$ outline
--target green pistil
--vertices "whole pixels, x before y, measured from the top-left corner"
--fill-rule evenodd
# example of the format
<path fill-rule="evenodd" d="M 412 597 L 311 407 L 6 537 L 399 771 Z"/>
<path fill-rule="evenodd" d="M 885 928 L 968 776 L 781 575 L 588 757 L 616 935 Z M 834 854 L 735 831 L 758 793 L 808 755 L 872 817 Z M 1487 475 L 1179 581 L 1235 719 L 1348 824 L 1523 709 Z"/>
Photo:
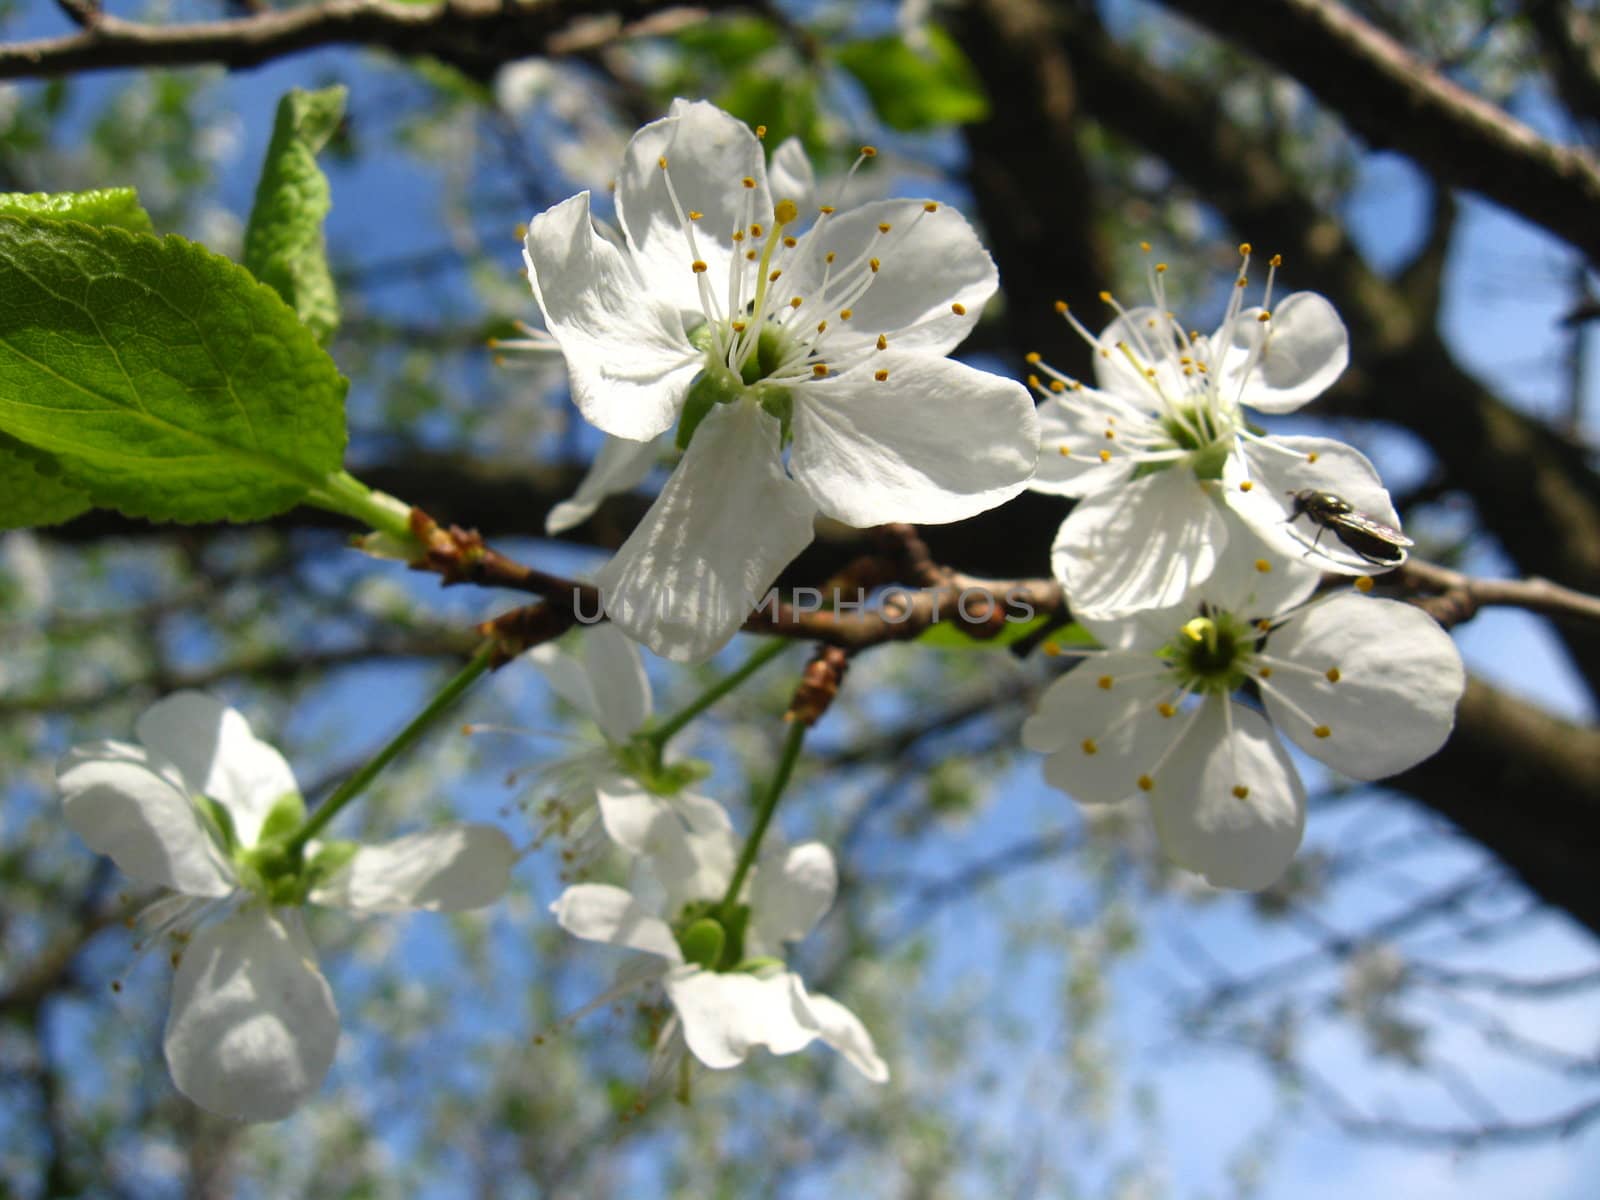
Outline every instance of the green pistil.
<path fill-rule="evenodd" d="M 1256 637 L 1252 626 L 1226 613 L 1216 613 L 1195 618 L 1181 627 L 1178 635 L 1164 648 L 1163 655 L 1173 662 L 1179 680 L 1199 693 L 1230 694 L 1249 677 Z"/>
<path fill-rule="evenodd" d="M 741 904 L 719 913 L 714 902 L 701 901 L 687 906 L 674 927 L 674 935 L 686 961 L 710 971 L 726 972 L 744 968 L 743 947 L 749 914 L 749 906 Z"/>
<path fill-rule="evenodd" d="M 1206 480 L 1220 479 L 1231 448 L 1231 438 L 1217 428 L 1210 409 L 1204 406 L 1184 406 L 1177 414 L 1161 418 L 1162 428 L 1178 448 L 1189 452 L 1188 463 L 1199 479 Z"/>
<path fill-rule="evenodd" d="M 766 322 L 759 334 L 755 352 L 749 356 L 737 374 L 729 365 L 709 360 L 714 343 L 712 326 L 706 322 L 688 333 L 691 344 L 709 355 L 706 369 L 695 379 L 686 398 L 676 435 L 678 449 L 687 449 L 698 426 L 717 404 L 729 404 L 747 397 L 755 399 L 767 413 L 780 421 L 783 440 L 787 443 L 793 407 L 791 394 L 787 388 L 764 382 L 781 367 L 791 354 L 792 338 L 775 323 Z M 726 334 L 729 341 L 736 340 L 730 329 Z"/>

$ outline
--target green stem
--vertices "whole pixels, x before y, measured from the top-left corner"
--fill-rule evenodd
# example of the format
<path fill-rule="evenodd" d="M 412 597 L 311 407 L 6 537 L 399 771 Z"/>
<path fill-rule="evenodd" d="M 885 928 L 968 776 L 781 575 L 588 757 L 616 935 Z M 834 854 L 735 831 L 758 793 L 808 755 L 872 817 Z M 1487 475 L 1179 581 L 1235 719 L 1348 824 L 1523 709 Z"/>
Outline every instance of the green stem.
<path fill-rule="evenodd" d="M 485 643 L 464 668 L 443 687 L 417 716 L 409 723 L 370 761 L 341 785 L 287 840 L 285 850 L 291 853 L 301 850 L 307 842 L 321 832 L 349 802 L 362 792 L 388 764 L 420 736 L 430 724 L 481 676 L 488 670 L 494 650 L 493 643 Z"/>
<path fill-rule="evenodd" d="M 328 474 L 322 486 L 312 489 L 305 498 L 306 503 L 350 517 L 407 545 L 416 544 L 410 525 L 411 506 L 392 496 L 370 488 L 343 470 Z"/>
<path fill-rule="evenodd" d="M 654 746 L 658 754 L 667 741 L 700 714 L 743 683 L 762 667 L 784 652 L 789 644 L 783 639 L 775 639 L 753 653 L 743 665 L 713 685 L 683 709 L 656 727 L 645 732 L 643 736 Z"/>
<path fill-rule="evenodd" d="M 756 821 L 742 850 L 731 879 L 719 908 L 725 913 L 735 904 L 746 877 L 757 855 L 762 841 L 798 759 L 807 727 L 802 721 L 793 721 L 790 726 L 773 779 L 756 817 Z"/>

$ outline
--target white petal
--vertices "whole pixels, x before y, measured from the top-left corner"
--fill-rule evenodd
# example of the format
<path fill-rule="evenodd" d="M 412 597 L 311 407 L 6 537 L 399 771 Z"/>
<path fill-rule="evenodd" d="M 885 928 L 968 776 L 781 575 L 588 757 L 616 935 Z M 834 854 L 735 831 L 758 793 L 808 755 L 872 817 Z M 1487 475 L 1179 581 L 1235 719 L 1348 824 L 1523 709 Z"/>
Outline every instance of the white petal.
<path fill-rule="evenodd" d="M 516 849 L 500 829 L 480 824 L 456 824 L 423 831 L 378 844 L 361 846 L 343 868 L 310 894 L 313 902 L 370 912 L 388 912 L 418 910 L 454 912 L 482 907 L 500 900 L 509 886 L 511 869 L 516 860 Z"/>
<path fill-rule="evenodd" d="M 241 844 L 247 847 L 256 844 L 262 822 L 280 797 L 300 792 L 289 765 L 273 746 L 256 738 L 243 715 L 209 694 L 185 690 L 163 698 L 144 713 L 135 726 L 139 741 L 176 765 L 194 793 L 210 797 L 228 809 Z"/>
<path fill-rule="evenodd" d="M 821 320 L 827 320 L 826 353 L 840 358 L 871 349 L 880 335 L 886 335 L 891 348 L 943 356 L 965 340 L 997 286 L 998 272 L 971 226 L 957 210 L 942 205 L 930 213 L 924 200 L 898 199 L 871 202 L 846 212 L 821 216 L 784 265 L 784 296 L 799 296 L 803 302 L 789 323 L 808 332 Z M 851 319 L 841 320 L 836 303 L 823 308 L 822 281 L 830 279 L 829 292 L 837 295 L 845 264 L 863 262 L 871 256 L 880 260 L 865 293 L 850 301 Z"/>
<path fill-rule="evenodd" d="M 1116 618 L 1143 609 L 1178 604 L 1192 587 L 1209 577 L 1228 538 L 1228 523 L 1222 511 L 1188 468 L 1180 467 L 1159 471 L 1122 487 L 1098 492 L 1080 501 L 1061 526 L 1051 552 L 1055 576 L 1063 582 L 1073 614 L 1094 619 Z"/>
<path fill-rule="evenodd" d="M 650 715 L 652 703 L 651 686 L 637 645 L 618 629 L 602 624 L 587 628 L 583 633 L 582 649 L 585 667 L 596 706 L 596 719 L 606 737 L 614 743 L 623 742 L 642 726 Z"/>
<path fill-rule="evenodd" d="M 860 1020 L 843 1004 L 823 994 L 805 993 L 796 976 L 796 986 L 804 995 L 804 1003 L 820 1032 L 821 1039 L 838 1052 L 869 1081 L 880 1084 L 889 1081 L 888 1066 L 877 1052 L 872 1037 Z"/>
<path fill-rule="evenodd" d="M 587 883 L 569 886 L 550 907 L 562 928 L 577 937 L 642 951 L 678 963 L 682 961 L 682 956 L 671 929 L 665 921 L 645 908 L 628 892 L 615 886 Z"/>
<path fill-rule="evenodd" d="M 716 973 L 685 965 L 668 974 L 665 988 L 683 1024 L 685 1040 L 692 1054 L 708 1067 L 721 1070 L 741 1063 L 753 1047 L 764 1046 L 776 1055 L 790 1054 L 807 1046 L 818 1033 L 801 1019 L 810 1015 L 798 1006 L 791 975 L 784 971 L 762 979 L 744 972 Z"/>
<path fill-rule="evenodd" d="M 1138 306 L 1119 315 L 1098 335 L 1094 364 L 1098 387 L 1142 408 L 1160 405 L 1160 395 L 1179 396 L 1186 394 L 1189 386 L 1176 366 L 1175 331 L 1172 318 L 1153 306 Z M 1150 370 L 1157 372 L 1153 379 L 1146 374 Z"/>
<path fill-rule="evenodd" d="M 1303 838 L 1306 806 L 1305 793 L 1293 764 L 1268 722 L 1255 711 L 1214 696 L 1204 702 L 1201 713 L 1147 793 L 1163 850 L 1176 862 L 1205 876 L 1214 886 L 1250 890 L 1267 888 L 1285 872 Z"/>
<path fill-rule="evenodd" d="M 530 221 L 524 253 L 534 294 L 543 312 L 548 331 L 562 349 L 569 372 L 573 400 L 586 419 L 606 433 L 646 442 L 674 425 L 683 400 L 703 361 L 689 343 L 676 307 L 645 289 L 622 252 L 596 234 L 590 220 L 589 195 L 586 191 L 543 212 Z"/>
<path fill-rule="evenodd" d="M 142 748 L 109 740 L 70 750 L 56 768 L 66 822 L 93 851 L 109 856 L 129 878 L 194 896 L 221 897 L 235 889 L 235 875 L 218 848 L 173 766 Z"/>
<path fill-rule="evenodd" d="M 1448 738 L 1466 678 L 1454 641 L 1424 611 L 1401 602 L 1361 596 L 1352 592 L 1320 603 L 1292 619 L 1269 637 L 1266 650 L 1273 660 L 1294 664 L 1294 669 L 1276 669 L 1263 696 L 1273 721 L 1304 751 L 1358 780 L 1373 780 L 1397 773 L 1433 755 Z M 1337 683 L 1326 678 L 1329 669 L 1337 669 Z M 1329 735 L 1320 739 L 1313 731 L 1320 725 Z"/>
<path fill-rule="evenodd" d="M 1235 323 L 1235 343 L 1227 348 L 1218 388 L 1222 395 L 1263 412 L 1278 413 L 1292 412 L 1322 393 L 1336 381 L 1348 364 L 1348 333 L 1332 304 L 1317 293 L 1299 292 L 1287 296 L 1273 309 L 1270 322 L 1260 322 L 1258 308 L 1242 312 Z M 1240 378 L 1253 348 L 1265 336 L 1266 344 L 1240 388 Z"/>
<path fill-rule="evenodd" d="M 951 360 L 889 350 L 869 360 L 868 366 L 796 387 L 790 471 L 824 513 L 848 525 L 863 527 L 894 521 L 941 523 L 961 520 L 1001 504 L 1026 488 L 1038 456 L 1038 432 L 1033 403 L 1022 385 Z M 868 368 L 889 370 L 888 378 L 880 383 Z"/>
<path fill-rule="evenodd" d="M 792 200 L 804 214 L 813 207 L 816 201 L 816 181 L 814 171 L 800 138 L 791 136 L 783 141 L 773 153 L 769 170 L 769 185 L 773 196 L 780 200 Z"/>
<path fill-rule="evenodd" d="M 177 1089 L 206 1110 L 244 1121 L 270 1121 L 285 1117 L 319 1089 L 334 1057 L 340 1021 L 328 983 L 318 969 L 298 911 L 271 912 L 256 905 L 199 932 L 184 951 L 174 982 L 164 1041 L 165 1055 Z"/>
<path fill-rule="evenodd" d="M 812 930 L 832 905 L 837 888 L 837 869 L 832 853 L 821 842 L 807 842 L 773 857 L 763 857 L 756 867 L 749 895 L 751 915 L 749 955 L 780 955 L 783 943 L 801 940 Z"/>
<path fill-rule="evenodd" d="M 1134 794 L 1139 777 L 1151 769 L 1182 732 L 1187 716 L 1163 717 L 1158 706 L 1175 698 L 1176 689 L 1169 675 L 1150 676 L 1163 665 L 1154 656 L 1114 654 L 1086 661 L 1069 671 L 1046 691 L 1036 712 L 1023 724 L 1022 739 L 1026 748 L 1050 755 L 1043 767 L 1046 781 L 1084 803 L 1112 803 Z"/>
<path fill-rule="evenodd" d="M 1318 588 L 1323 572 L 1306 559 L 1282 554 L 1277 545 L 1264 542 L 1257 534 L 1255 526 L 1235 521 L 1211 575 L 1192 590 L 1175 620 L 1167 620 L 1169 638 L 1180 624 L 1199 612 L 1203 604 L 1245 619 L 1276 615 L 1307 599 Z"/>
<path fill-rule="evenodd" d="M 1330 492 L 1348 501 L 1359 512 L 1399 531 L 1399 518 L 1374 466 L 1362 453 L 1337 440 L 1318 437 L 1281 437 L 1271 439 L 1270 448 L 1246 442 L 1243 459 L 1232 455 L 1224 466 L 1223 492 L 1226 503 L 1276 553 L 1318 570 L 1355 575 L 1372 574 L 1389 568 L 1368 562 L 1345 547 L 1333 532 L 1322 529 L 1307 517 L 1291 518 L 1295 492 L 1307 489 Z M 1248 491 L 1241 486 L 1248 480 Z"/>
<path fill-rule="evenodd" d="M 525 658 L 535 666 L 557 696 L 595 722 L 600 723 L 600 711 L 586 667 L 575 655 L 556 643 L 547 642 L 527 652 Z M 576 636 L 587 637 L 586 630 Z"/>
<path fill-rule="evenodd" d="M 1037 409 L 1040 438 L 1038 467 L 1029 490 L 1078 498 L 1127 482 L 1137 465 L 1128 454 L 1115 454 L 1107 461 L 1100 460 L 1099 451 L 1106 446 L 1107 414 L 1126 421 L 1126 406 L 1114 402 L 1096 389 L 1086 388 L 1046 399 Z"/>
<path fill-rule="evenodd" d="M 741 844 L 724 809 L 714 801 L 685 792 L 668 798 L 652 794 L 630 776 L 613 775 L 597 782 L 598 801 L 606 833 L 617 845 L 645 859 L 651 875 L 663 890 L 665 907 L 672 912 L 693 901 L 721 898 L 731 878 Z"/>
<path fill-rule="evenodd" d="M 651 295 L 686 314 L 703 312 L 697 280 L 691 266 L 697 258 L 708 263 L 707 279 L 718 294 L 726 287 L 735 229 L 751 222 L 769 224 L 774 216 L 761 144 L 749 127 L 710 103 L 676 100 L 667 117 L 640 128 L 627 147 L 617 181 L 617 215 Z M 693 223 L 694 247 L 672 201 L 660 160 L 667 158 L 672 183 L 684 213 L 698 210 L 703 216 Z M 752 190 L 742 186 L 744 177 L 755 181 Z"/>
<path fill-rule="evenodd" d="M 667 448 L 665 438 L 640 441 L 608 436 L 573 496 L 555 505 L 546 516 L 545 532 L 553 537 L 585 522 L 608 496 L 630 491 L 643 482 Z"/>
<path fill-rule="evenodd" d="M 658 655 L 677 661 L 703 661 L 727 643 L 782 570 L 811 541 L 814 506 L 801 488 L 786 476 L 778 453 L 779 423 L 751 403 L 740 401 L 712 412 L 699 426 L 687 452 L 649 512 L 597 578 L 608 617 Z"/>

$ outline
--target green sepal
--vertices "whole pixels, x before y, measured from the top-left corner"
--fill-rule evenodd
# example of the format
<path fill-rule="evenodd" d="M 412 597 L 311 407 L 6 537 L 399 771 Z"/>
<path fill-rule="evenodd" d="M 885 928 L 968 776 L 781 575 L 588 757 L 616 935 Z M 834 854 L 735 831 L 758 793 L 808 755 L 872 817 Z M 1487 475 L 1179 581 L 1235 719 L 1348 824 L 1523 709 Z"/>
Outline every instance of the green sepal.
<path fill-rule="evenodd" d="M 1214 481 L 1222 478 L 1225 465 L 1233 448 L 1228 442 L 1217 442 L 1191 454 L 1186 462 L 1201 481 Z"/>
<path fill-rule="evenodd" d="M 303 798 L 297 793 L 286 793 L 275 802 L 263 821 L 258 839 L 259 843 L 284 840 L 304 823 L 306 816 L 306 808 Z"/>
<path fill-rule="evenodd" d="M 336 840 L 319 843 L 316 855 L 306 864 L 305 873 L 308 891 L 324 883 L 345 866 L 354 858 L 360 847 L 358 841 Z"/>
<path fill-rule="evenodd" d="M 721 924 L 711 917 L 702 917 L 693 922 L 676 937 L 686 962 L 698 965 L 708 970 L 716 970 L 726 946 L 726 934 Z"/>
<path fill-rule="evenodd" d="M 794 409 L 792 393 L 787 389 L 765 384 L 759 389 L 760 403 L 763 410 L 778 420 L 780 425 L 780 445 L 787 445 L 792 439 L 791 427 Z"/>
<path fill-rule="evenodd" d="M 239 841 L 237 832 L 231 813 L 227 807 L 208 796 L 200 796 L 197 802 L 204 816 L 209 819 L 226 852 L 230 857 L 234 857 L 239 849 Z"/>
<path fill-rule="evenodd" d="M 114 226 L 138 233 L 154 233 L 150 217 L 140 203 L 133 187 L 114 187 L 74 193 L 0 193 L 0 216 L 14 216 L 77 221 L 94 226 Z"/>
<path fill-rule="evenodd" d="M 659 746 L 645 733 L 641 733 L 616 750 L 618 764 L 624 772 L 638 781 L 653 795 L 664 796 L 674 795 L 685 787 L 709 776 L 713 770 L 710 764 L 698 759 L 685 759 L 666 764 L 661 762 Z"/>
<path fill-rule="evenodd" d="M 767 970 L 774 967 L 785 969 L 787 964 L 781 959 L 770 956 L 759 956 L 738 962 L 731 970 L 735 972 L 753 974 Z"/>
<path fill-rule="evenodd" d="M 763 327 L 758 339 L 755 353 L 747 358 L 740 368 L 741 379 L 747 385 L 753 385 L 769 377 L 782 365 L 790 350 L 791 339 L 780 327 L 768 321 Z"/>
<path fill-rule="evenodd" d="M 717 404 L 730 403 L 744 395 L 746 388 L 733 373 L 725 368 L 712 367 L 701 373 L 691 385 L 681 414 L 676 436 L 676 446 L 686 451 L 698 426 Z"/>

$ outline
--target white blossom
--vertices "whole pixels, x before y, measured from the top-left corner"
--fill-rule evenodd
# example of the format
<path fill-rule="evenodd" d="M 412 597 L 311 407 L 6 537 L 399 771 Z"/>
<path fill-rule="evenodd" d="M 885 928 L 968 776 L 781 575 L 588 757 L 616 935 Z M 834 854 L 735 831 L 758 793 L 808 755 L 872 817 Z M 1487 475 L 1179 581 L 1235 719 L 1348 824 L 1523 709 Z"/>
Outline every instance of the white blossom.
<path fill-rule="evenodd" d="M 1154 305 L 1125 309 L 1104 293 L 1119 315 L 1096 337 L 1062 304 L 1057 307 L 1094 349 L 1097 386 L 1090 387 L 1029 356 L 1039 372 L 1029 382 L 1045 399 L 1040 408 L 1041 452 L 1034 490 L 1081 498 L 1058 532 L 1052 562 L 1076 614 L 1104 620 L 1174 603 L 1210 575 L 1234 531 L 1242 526 L 1286 558 L 1307 558 L 1322 570 L 1363 576 L 1378 566 L 1349 552 L 1306 520 L 1291 520 L 1294 493 L 1308 488 L 1336 494 L 1376 521 L 1398 528 L 1396 512 L 1371 463 L 1357 451 L 1329 437 L 1272 437 L 1251 426 L 1248 408 L 1275 415 L 1295 411 L 1331 386 L 1348 364 L 1347 333 L 1331 303 L 1317 294 L 1298 291 L 1272 306 L 1274 257 L 1260 307 L 1244 306 L 1250 250 L 1247 245 L 1223 321 L 1210 337 L 1186 329 L 1168 307 L 1161 263 L 1148 272 Z"/>
<path fill-rule="evenodd" d="M 675 1013 L 659 1042 L 664 1054 L 680 1044 L 707 1066 L 719 1070 L 740 1064 L 754 1046 L 781 1055 L 797 1052 L 820 1038 L 872 1082 L 886 1082 L 889 1072 L 861 1021 L 837 1000 L 807 990 L 800 976 L 783 965 L 784 945 L 804 938 L 831 906 L 838 882 L 833 856 L 824 845 L 813 842 L 763 854 L 748 874 L 741 890 L 742 923 L 720 920 L 716 909 L 733 877 L 740 843 L 725 812 L 712 801 L 699 801 L 694 808 L 665 814 L 659 807 L 636 807 L 647 851 L 635 864 L 632 889 L 588 882 L 568 887 L 551 907 L 562 927 L 575 936 L 641 952 L 655 960 L 628 971 L 626 986 L 661 985 Z"/>
<path fill-rule="evenodd" d="M 1450 733 L 1465 677 L 1454 642 L 1429 616 L 1414 606 L 1343 589 L 1307 602 L 1318 578 L 1314 570 L 1250 555 L 1243 533 L 1231 543 L 1215 572 L 1178 605 L 1114 621 L 1082 621 L 1102 645 L 1050 686 L 1023 728 L 1024 745 L 1046 755 L 1045 779 L 1086 804 L 1107 803 L 1142 795 L 1150 802 L 1160 843 L 1171 858 L 1219 886 L 1259 890 L 1273 883 L 1289 865 L 1303 835 L 1307 797 L 1279 734 L 1319 761 L 1357 779 L 1374 780 L 1402 771 L 1438 751 Z M 1260 696 L 1260 708 L 1236 698 L 1249 685 Z"/>
<path fill-rule="evenodd" d="M 319 970 L 298 906 L 306 901 L 367 913 L 410 910 L 455 911 L 488 905 L 505 893 L 515 852 L 503 832 L 481 824 L 450 825 L 372 845 L 310 843 L 301 862 L 284 852 L 284 840 L 302 823 L 304 808 L 291 768 L 276 749 L 254 737 L 244 716 L 207 694 L 181 691 L 156 703 L 137 722 L 138 745 L 108 740 L 72 749 L 57 767 L 66 821 L 91 849 L 109 856 L 130 879 L 175 893 L 152 906 L 159 932 L 185 929 L 164 1039 L 165 1055 L 176 1087 L 197 1104 L 222 1115 L 252 1122 L 284 1118 L 320 1087 L 334 1057 L 340 1021 L 329 985 Z"/>
<path fill-rule="evenodd" d="M 844 211 L 826 203 L 805 217 L 793 197 L 773 197 L 760 140 L 748 127 L 710 104 L 676 101 L 667 117 L 638 130 L 624 155 L 615 190 L 620 240 L 597 234 L 585 192 L 532 219 L 524 248 L 529 277 L 548 329 L 566 358 L 574 402 L 589 421 L 611 436 L 646 443 L 676 426 L 684 455 L 652 508 L 598 579 L 609 618 L 669 659 L 701 661 L 725 643 L 779 573 L 810 542 L 816 512 L 857 527 L 899 520 L 939 523 L 963 519 L 1009 499 L 1026 485 L 1038 453 L 1034 408 L 1022 386 L 945 358 L 971 329 L 998 282 L 994 265 L 961 215 L 930 200 L 883 200 Z M 785 186 L 810 186 L 789 148 L 773 173 Z"/>

